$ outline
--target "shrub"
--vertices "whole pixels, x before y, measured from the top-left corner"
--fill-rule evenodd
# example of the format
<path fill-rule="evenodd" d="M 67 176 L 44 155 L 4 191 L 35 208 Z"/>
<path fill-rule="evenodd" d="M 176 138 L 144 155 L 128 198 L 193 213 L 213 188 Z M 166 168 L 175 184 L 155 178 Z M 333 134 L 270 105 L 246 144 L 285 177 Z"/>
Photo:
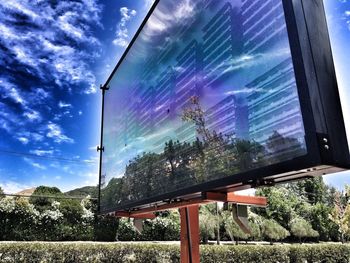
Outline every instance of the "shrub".
<path fill-rule="evenodd" d="M 143 224 L 142 238 L 143 240 L 156 241 L 168 241 L 179 240 L 180 236 L 180 229 L 179 218 L 174 218 L 174 216 L 164 217 L 160 216 L 152 220 L 145 220 Z"/>
<path fill-rule="evenodd" d="M 243 231 L 235 221 L 233 218 L 232 213 L 228 211 L 226 211 L 222 213 L 224 225 L 226 231 L 229 235 L 232 241 L 234 242 L 236 238 L 236 242 L 237 241 L 240 239 L 247 240 L 249 236 L 249 235 L 243 232 Z"/>
<path fill-rule="evenodd" d="M 267 220 L 267 219 L 263 221 L 262 228 L 263 235 L 272 242 L 272 241 L 276 241 L 283 240 L 291 234 L 285 229 L 285 228 L 278 224 L 275 220 L 271 219 Z"/>
<path fill-rule="evenodd" d="M 311 224 L 304 219 L 299 217 L 298 217 L 294 219 L 293 219 L 290 224 L 290 228 L 291 232 L 295 237 L 299 238 L 300 244 L 302 240 L 302 238 L 310 238 L 317 237 L 319 236 L 318 232 L 313 229 Z"/>
<path fill-rule="evenodd" d="M 135 241 L 140 240 L 141 236 L 141 235 L 136 229 L 131 221 L 131 219 L 127 219 L 123 218 L 119 220 L 119 225 L 117 231 L 116 240 L 121 241 Z"/>
<path fill-rule="evenodd" d="M 199 221 L 200 233 L 201 239 L 204 243 L 208 243 L 209 238 L 215 238 L 215 233 L 217 229 L 220 218 L 212 213 L 211 208 L 213 208 L 208 205 L 204 206 L 202 206 L 200 210 Z"/>
<path fill-rule="evenodd" d="M 115 241 L 116 239 L 117 231 L 119 223 L 119 219 L 113 216 L 104 215 L 100 215 L 95 217 L 94 228 L 95 241 Z"/>
<path fill-rule="evenodd" d="M 113 262 L 117 263 L 121 262 L 126 263 L 132 262 L 153 263 L 176 263 L 180 262 L 180 249 L 179 245 L 144 244 L 137 243 L 133 244 L 109 243 L 74 243 L 70 242 L 66 243 L 56 243 L 18 242 L 16 243 L 0 243 L 0 262 L 13 263 L 55 262 L 59 263 L 92 262 Z M 211 263 L 215 262 L 226 263 L 269 263 L 273 262 L 308 263 L 320 262 L 325 263 L 345 263 L 350 261 L 350 246 L 338 244 L 319 244 L 315 245 L 254 246 L 250 245 L 228 246 L 221 246 L 205 245 L 201 246 L 201 263 Z"/>

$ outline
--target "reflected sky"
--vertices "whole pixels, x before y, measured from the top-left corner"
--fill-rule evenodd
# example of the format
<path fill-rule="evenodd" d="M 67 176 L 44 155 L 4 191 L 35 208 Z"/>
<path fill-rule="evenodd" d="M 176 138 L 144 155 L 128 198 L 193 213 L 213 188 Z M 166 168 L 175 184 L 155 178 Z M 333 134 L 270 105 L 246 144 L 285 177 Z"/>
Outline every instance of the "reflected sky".
<path fill-rule="evenodd" d="M 139 155 L 150 152 L 159 154 L 163 152 L 165 143 L 170 140 L 190 143 L 201 137 L 195 126 L 185 122 L 182 117 L 184 112 L 190 105 L 190 98 L 198 97 L 201 109 L 205 117 L 206 127 L 210 132 L 220 134 L 227 137 L 255 142 L 267 148 L 264 157 L 267 161 L 273 157 L 279 161 L 292 159 L 306 153 L 299 150 L 305 148 L 304 131 L 283 10 L 282 0 L 271 0 L 263 2 L 247 1 L 214 1 L 184 0 L 180 1 L 162 0 L 159 4 L 121 65 L 109 84 L 110 88 L 106 97 L 103 171 L 105 186 L 112 177 L 122 177 L 129 162 Z M 267 149 L 268 141 L 277 145 L 274 149 Z M 270 139 L 277 134 L 283 139 Z"/>

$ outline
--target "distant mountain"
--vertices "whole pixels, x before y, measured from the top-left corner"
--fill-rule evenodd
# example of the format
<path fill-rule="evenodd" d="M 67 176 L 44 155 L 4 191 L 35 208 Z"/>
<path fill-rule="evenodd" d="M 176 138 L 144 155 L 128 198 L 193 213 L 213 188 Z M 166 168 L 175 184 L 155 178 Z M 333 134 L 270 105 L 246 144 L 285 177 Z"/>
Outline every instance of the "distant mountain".
<path fill-rule="evenodd" d="M 85 197 L 89 195 L 93 198 L 97 198 L 98 193 L 98 189 L 97 186 L 86 186 L 84 187 L 83 187 L 71 190 L 67 192 L 65 192 L 65 195 L 70 196 L 81 197 Z"/>
<path fill-rule="evenodd" d="M 27 196 L 31 196 L 34 192 L 36 189 L 34 186 L 33 188 L 27 189 L 25 189 L 17 193 L 14 194 L 16 195 Z"/>

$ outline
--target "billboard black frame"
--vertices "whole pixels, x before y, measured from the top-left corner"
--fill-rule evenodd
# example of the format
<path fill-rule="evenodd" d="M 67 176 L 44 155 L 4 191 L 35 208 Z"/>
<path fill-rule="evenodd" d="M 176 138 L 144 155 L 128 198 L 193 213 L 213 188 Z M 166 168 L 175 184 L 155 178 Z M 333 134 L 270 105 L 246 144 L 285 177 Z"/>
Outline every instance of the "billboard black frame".
<path fill-rule="evenodd" d="M 307 154 L 290 160 L 245 172 L 203 183 L 176 191 L 137 201 L 126 204 L 117 205 L 113 208 L 98 212 L 107 213 L 123 210 L 129 210 L 163 201 L 168 202 L 188 195 L 210 191 L 230 191 L 236 184 L 246 185 L 250 187 L 274 184 L 275 181 L 282 182 L 327 173 L 327 168 L 331 172 L 338 171 L 331 168 L 336 166 L 340 170 L 350 168 L 350 161 L 349 152 L 335 71 L 332 54 L 323 0 L 282 0 L 284 11 L 296 80 L 304 126 Z M 156 0 L 125 51 L 103 87 L 108 87 L 114 75 L 122 63 L 161 0 Z M 99 190 L 101 189 L 101 168 L 100 166 L 99 183 Z M 103 138 L 103 124 L 101 130 L 101 138 Z M 321 167 L 326 168 L 319 170 L 315 167 Z M 99 207 L 101 194 L 99 191 Z"/>

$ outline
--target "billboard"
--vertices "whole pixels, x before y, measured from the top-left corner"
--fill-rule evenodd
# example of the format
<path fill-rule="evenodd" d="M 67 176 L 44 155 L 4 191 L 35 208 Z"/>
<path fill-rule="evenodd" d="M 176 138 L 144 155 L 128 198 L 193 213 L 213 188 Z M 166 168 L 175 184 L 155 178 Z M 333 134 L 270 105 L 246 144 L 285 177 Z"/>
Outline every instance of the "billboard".
<path fill-rule="evenodd" d="M 104 109 L 102 170 L 100 180 L 100 205 L 102 213 L 137 207 L 158 202 L 170 202 L 174 199 L 198 194 L 203 191 L 226 191 L 276 183 L 310 175 L 328 173 L 347 167 L 349 156 L 326 26 L 324 20 L 322 1 L 244 0 L 158 0 L 154 5 L 105 85 L 110 88 L 106 93 Z"/>

